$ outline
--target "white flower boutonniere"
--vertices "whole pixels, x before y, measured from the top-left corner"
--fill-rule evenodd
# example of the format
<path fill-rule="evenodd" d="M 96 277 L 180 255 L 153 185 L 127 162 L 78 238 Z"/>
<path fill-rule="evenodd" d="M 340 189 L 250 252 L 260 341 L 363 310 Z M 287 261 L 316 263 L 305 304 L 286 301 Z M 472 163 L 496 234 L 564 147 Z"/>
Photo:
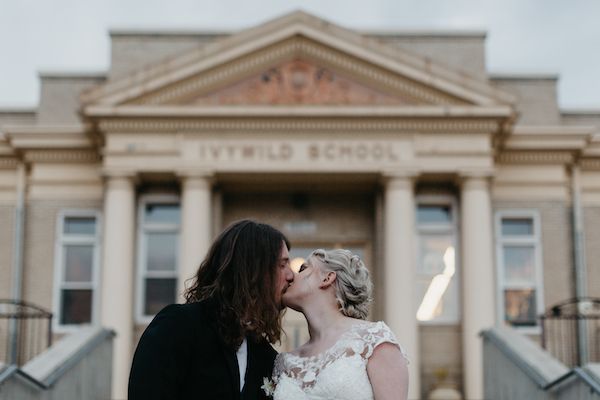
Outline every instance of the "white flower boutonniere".
<path fill-rule="evenodd" d="M 275 389 L 275 383 L 270 379 L 264 376 L 263 380 L 263 384 L 261 387 L 267 396 L 269 397 L 273 396 Z"/>

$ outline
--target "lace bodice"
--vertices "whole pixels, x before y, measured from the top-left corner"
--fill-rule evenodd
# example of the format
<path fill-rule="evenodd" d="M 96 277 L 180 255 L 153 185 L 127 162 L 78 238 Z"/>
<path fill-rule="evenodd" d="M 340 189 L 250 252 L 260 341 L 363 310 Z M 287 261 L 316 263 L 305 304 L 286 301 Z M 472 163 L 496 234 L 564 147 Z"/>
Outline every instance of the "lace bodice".
<path fill-rule="evenodd" d="M 324 352 L 310 357 L 301 357 L 291 353 L 282 353 L 277 356 L 274 367 L 273 380 L 275 387 L 273 396 L 274 400 L 297 400 L 330 399 L 365 400 L 373 399 L 373 394 L 366 368 L 368 360 L 378 345 L 388 342 L 399 346 L 404 356 L 404 352 L 398 343 L 394 335 L 384 322 L 360 321 L 347 330 L 333 346 Z"/>

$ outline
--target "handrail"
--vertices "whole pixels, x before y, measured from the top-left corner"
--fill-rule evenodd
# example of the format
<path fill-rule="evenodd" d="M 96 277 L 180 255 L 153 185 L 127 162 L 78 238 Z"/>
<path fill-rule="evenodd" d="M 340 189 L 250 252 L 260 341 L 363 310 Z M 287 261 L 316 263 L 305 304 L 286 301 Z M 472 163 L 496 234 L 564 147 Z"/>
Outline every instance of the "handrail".
<path fill-rule="evenodd" d="M 41 389 L 49 389 L 63 376 L 83 359 L 102 342 L 108 338 L 116 336 L 114 331 L 98 327 L 88 327 L 70 335 L 54 345 L 45 352 L 39 355 L 20 368 L 15 365 L 10 365 L 0 372 L 0 385 L 12 376 L 17 375 L 23 378 L 28 382 Z"/>
<path fill-rule="evenodd" d="M 511 332 L 508 328 L 493 328 L 481 332 L 480 336 L 492 343 L 516 366 L 524 372 L 536 385 L 540 389 L 544 391 L 552 390 L 570 378 L 576 377 L 580 379 L 596 394 L 600 394 L 600 379 L 596 377 L 585 369 L 593 364 L 586 365 L 586 367 L 578 367 L 568 370 L 566 366 L 556 359 L 551 356 L 548 352 L 538 347 L 527 339 L 516 333 Z M 549 371 L 545 374 L 525 359 L 524 354 L 535 360 L 539 364 Z M 518 351 L 520 346 L 526 346 L 528 351 Z"/>

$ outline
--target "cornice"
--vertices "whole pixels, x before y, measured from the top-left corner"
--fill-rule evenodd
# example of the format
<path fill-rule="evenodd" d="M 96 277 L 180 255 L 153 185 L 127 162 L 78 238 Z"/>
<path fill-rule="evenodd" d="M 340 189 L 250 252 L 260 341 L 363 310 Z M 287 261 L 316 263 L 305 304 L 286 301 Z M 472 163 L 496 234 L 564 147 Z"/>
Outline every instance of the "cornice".
<path fill-rule="evenodd" d="M 569 151 L 504 151 L 496 157 L 496 162 L 502 164 L 569 164 L 573 162 L 575 158 L 574 154 Z"/>
<path fill-rule="evenodd" d="M 21 161 L 16 157 L 0 157 L 0 169 L 15 169 Z"/>
<path fill-rule="evenodd" d="M 220 131 L 264 132 L 271 131 L 284 132 L 296 131 L 309 132 L 362 132 L 379 131 L 401 133 L 435 132 L 444 133 L 492 133 L 497 131 L 499 122 L 492 120 L 458 119 L 400 119 L 360 118 L 355 120 L 348 117 L 346 118 L 242 118 L 216 118 L 194 119 L 190 118 L 170 119 L 156 118 L 132 119 L 109 118 L 100 120 L 98 126 L 101 131 L 118 133 L 133 132 L 145 133 L 149 131 L 156 132 L 166 131 L 175 132 L 189 131 L 214 133 Z"/>
<path fill-rule="evenodd" d="M 95 105 L 86 107 L 86 114 L 91 117 L 152 117 L 253 117 L 356 117 L 401 117 L 426 118 L 455 117 L 487 119 L 491 118 L 504 119 L 512 116 L 512 109 L 507 106 L 464 106 L 460 105 L 450 106 L 421 105 L 417 106 L 395 106 L 349 105 L 334 106 L 328 105 L 316 105 L 288 106 L 284 105 L 270 106 L 261 105 L 225 106 L 146 105 L 129 105 L 113 106 Z"/>
<path fill-rule="evenodd" d="M 583 156 L 586 157 L 600 157 L 600 134 L 594 134 L 590 142 L 583 152 Z"/>
<path fill-rule="evenodd" d="M 58 163 L 97 163 L 101 162 L 101 157 L 96 150 L 88 150 L 70 149 L 68 150 L 30 150 L 24 153 L 24 157 L 27 162 Z"/>
<path fill-rule="evenodd" d="M 89 148 L 93 147 L 93 143 L 87 132 L 87 125 L 67 125 L 63 126 L 10 126 L 5 128 L 6 140 L 13 149 L 20 149 L 24 150 L 29 149 L 66 148 L 72 149 L 77 148 Z"/>
<path fill-rule="evenodd" d="M 579 160 L 579 164 L 582 169 L 587 170 L 600 170 L 600 158 L 585 158 Z"/>
<path fill-rule="evenodd" d="M 595 130 L 595 127 L 587 126 L 515 126 L 504 142 L 504 148 L 507 150 L 526 150 L 571 151 L 579 151 L 584 149 L 590 141 Z"/>

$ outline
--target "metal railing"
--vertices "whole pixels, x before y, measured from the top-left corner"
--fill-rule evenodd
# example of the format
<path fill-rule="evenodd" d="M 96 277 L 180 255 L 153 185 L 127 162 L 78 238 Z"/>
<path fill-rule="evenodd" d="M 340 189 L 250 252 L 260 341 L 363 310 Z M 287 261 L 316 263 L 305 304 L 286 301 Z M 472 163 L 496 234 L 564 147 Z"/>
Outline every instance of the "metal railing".
<path fill-rule="evenodd" d="M 542 329 L 542 346 L 555 357 L 569 367 L 581 366 L 591 362 L 600 362 L 600 298 L 581 298 L 567 300 L 550 308 L 540 317 Z"/>
<path fill-rule="evenodd" d="M 22 365 L 49 347 L 52 343 L 52 313 L 38 306 L 22 301 L 17 301 L 9 299 L 0 299 L 0 361 L 7 364 Z"/>

